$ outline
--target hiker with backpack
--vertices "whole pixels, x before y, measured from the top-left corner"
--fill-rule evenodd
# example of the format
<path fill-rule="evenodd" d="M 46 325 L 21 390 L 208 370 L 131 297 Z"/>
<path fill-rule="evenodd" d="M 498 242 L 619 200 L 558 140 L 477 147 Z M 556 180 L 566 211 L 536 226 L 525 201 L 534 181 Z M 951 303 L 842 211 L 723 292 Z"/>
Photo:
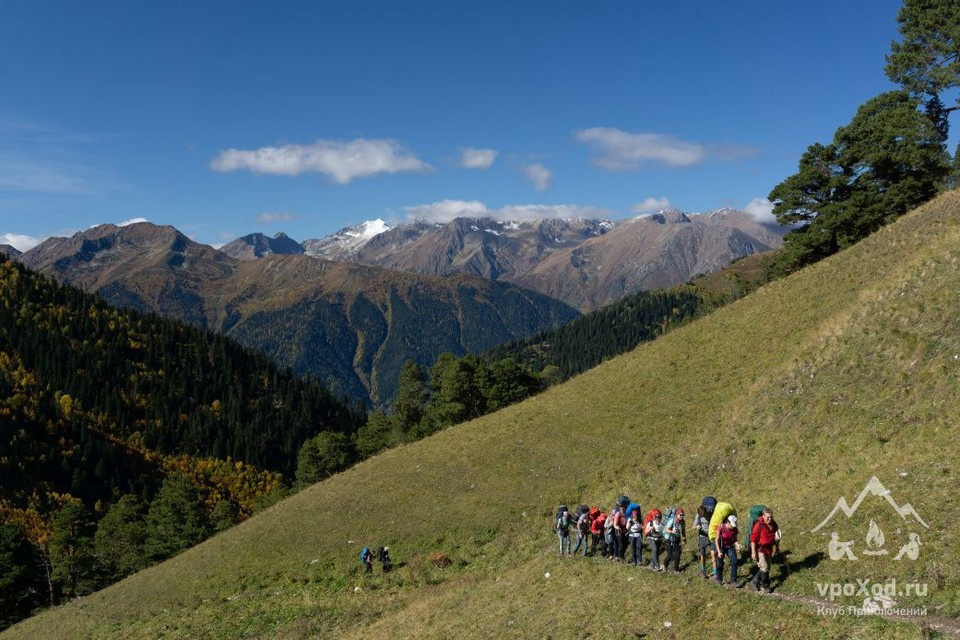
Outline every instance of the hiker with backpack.
<path fill-rule="evenodd" d="M 556 522 L 556 527 L 559 543 L 559 551 L 560 555 L 570 555 L 570 528 L 573 523 L 572 519 L 568 511 L 564 509 L 561 513 Z"/>
<path fill-rule="evenodd" d="M 770 583 L 770 566 L 774 554 L 779 552 L 779 527 L 772 517 L 772 509 L 764 508 L 760 517 L 754 524 L 750 536 L 751 557 L 757 564 L 759 569 L 752 582 L 755 591 L 760 591 L 763 587 L 767 593 L 772 593 L 773 589 Z"/>
<path fill-rule="evenodd" d="M 383 573 L 389 573 L 392 569 L 392 562 L 389 556 L 389 547 L 385 546 L 381 546 L 378 550 L 377 556 L 382 568 Z"/>
<path fill-rule="evenodd" d="M 716 570 L 715 565 L 715 560 L 711 544 L 709 538 L 709 526 L 710 518 L 704 505 L 700 505 L 697 509 L 697 514 L 693 522 L 693 526 L 697 533 L 698 539 L 698 558 L 700 565 L 700 573 L 703 578 L 707 578 L 707 560 L 709 557 L 711 564 L 711 575 L 715 574 Z"/>
<path fill-rule="evenodd" d="M 632 556 L 632 562 L 634 566 L 638 566 L 642 565 L 643 559 L 642 560 L 643 541 L 642 537 L 643 531 L 643 525 L 639 517 L 639 509 L 634 509 L 631 513 L 630 518 L 627 523 L 627 534 Z"/>
<path fill-rule="evenodd" d="M 644 530 L 645 537 L 650 548 L 651 556 L 650 568 L 656 571 L 662 571 L 664 567 L 660 566 L 659 557 L 663 537 L 663 530 L 661 522 L 662 516 L 661 510 L 653 509 L 647 514 Z"/>
<path fill-rule="evenodd" d="M 604 536 L 604 526 L 607 518 L 607 514 L 597 509 L 594 518 L 592 519 L 590 529 L 592 541 L 591 554 L 595 556 L 599 547 L 601 557 L 605 556 L 607 552 Z"/>
<path fill-rule="evenodd" d="M 725 559 L 730 559 L 730 578 L 727 586 L 738 587 L 737 582 L 737 562 L 741 546 L 737 539 L 738 533 L 736 515 L 731 514 L 719 525 L 714 542 L 716 551 L 717 563 L 716 579 L 719 585 L 724 583 L 722 578 Z"/>
<path fill-rule="evenodd" d="M 373 553 L 369 547 L 364 547 L 361 552 L 360 557 L 362 565 L 363 564 L 365 573 L 372 573 L 373 567 Z"/>
<path fill-rule="evenodd" d="M 577 542 L 571 554 L 576 555 L 582 546 L 582 555 L 586 557 L 590 530 L 589 508 L 583 505 L 578 507 L 579 515 L 576 519 Z"/>
<path fill-rule="evenodd" d="M 673 566 L 672 571 L 680 573 L 680 563 L 682 547 L 686 541 L 686 530 L 684 516 L 684 512 L 682 508 L 676 508 L 666 522 L 663 528 L 664 538 L 666 543 L 667 553 L 666 559 L 664 564 L 667 569 L 671 569 L 671 563 Z"/>

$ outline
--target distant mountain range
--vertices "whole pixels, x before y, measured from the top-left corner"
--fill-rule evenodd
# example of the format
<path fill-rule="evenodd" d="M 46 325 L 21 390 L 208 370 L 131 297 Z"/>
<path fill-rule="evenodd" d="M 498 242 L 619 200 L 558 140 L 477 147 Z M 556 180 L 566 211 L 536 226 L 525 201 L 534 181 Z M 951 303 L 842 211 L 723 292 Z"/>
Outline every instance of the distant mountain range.
<path fill-rule="evenodd" d="M 723 209 L 702 214 L 686 214 L 675 209 L 622 221 L 571 219 L 548 219 L 506 222 L 487 218 L 458 218 L 444 224 L 418 221 L 390 228 L 379 220 L 346 228 L 324 238 L 308 240 L 285 251 L 340 261 L 349 261 L 397 270 L 436 275 L 463 273 L 515 284 L 553 297 L 585 312 L 599 308 L 632 293 L 676 285 L 700 275 L 721 269 L 740 257 L 777 248 L 782 245 L 782 230 L 740 210 Z M 276 241 L 258 233 L 234 241 L 223 250 L 247 260 L 256 257 L 258 249 Z"/>
<path fill-rule="evenodd" d="M 219 331 L 267 354 L 297 372 L 315 375 L 337 394 L 381 405 L 392 400 L 402 364 L 408 358 L 429 367 L 441 353 L 479 353 L 496 345 L 566 323 L 580 314 L 574 309 L 549 297 L 508 284 L 466 275 L 442 277 L 385 270 L 377 267 L 273 252 L 256 259 L 241 260 L 205 245 L 195 243 L 173 227 L 139 223 L 122 227 L 102 225 L 67 238 L 51 238 L 17 258 L 28 267 L 96 293 L 113 304 L 157 313 Z M 291 247 L 281 239 L 273 247 Z"/>
<path fill-rule="evenodd" d="M 223 253 L 240 260 L 248 260 L 274 254 L 304 254 L 303 246 L 280 231 L 272 239 L 260 233 L 249 234 L 235 240 L 220 248 Z"/>

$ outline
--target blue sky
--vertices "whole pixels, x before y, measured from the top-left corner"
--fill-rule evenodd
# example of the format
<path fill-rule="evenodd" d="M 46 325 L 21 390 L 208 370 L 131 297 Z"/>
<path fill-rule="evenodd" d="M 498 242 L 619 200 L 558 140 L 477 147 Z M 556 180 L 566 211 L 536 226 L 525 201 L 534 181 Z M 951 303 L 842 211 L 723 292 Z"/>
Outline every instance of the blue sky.
<path fill-rule="evenodd" d="M 297 240 L 321 237 L 348 225 L 380 217 L 393 223 L 415 215 L 442 219 L 464 212 L 498 215 L 598 215 L 622 219 L 669 204 L 692 213 L 726 206 L 764 209 L 756 202 L 796 169 L 799 156 L 814 141 L 828 141 L 866 99 L 893 88 L 882 72 L 901 2 L 892 0 L 712 1 L 526 2 L 72 2 L 6 0 L 0 8 L 0 240 L 24 249 L 42 238 L 139 218 L 176 227 L 198 241 L 218 245 L 245 233 L 285 231 Z"/>

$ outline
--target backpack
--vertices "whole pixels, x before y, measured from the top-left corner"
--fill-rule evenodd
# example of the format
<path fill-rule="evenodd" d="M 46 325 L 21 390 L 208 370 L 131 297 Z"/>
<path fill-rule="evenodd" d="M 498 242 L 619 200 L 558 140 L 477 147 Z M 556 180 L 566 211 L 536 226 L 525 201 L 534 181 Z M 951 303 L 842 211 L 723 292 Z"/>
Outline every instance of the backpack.
<path fill-rule="evenodd" d="M 368 559 L 372 559 L 372 553 L 369 547 L 364 547 L 360 554 L 360 558 L 362 563 L 366 564 Z"/>
<path fill-rule="evenodd" d="M 749 511 L 749 523 L 746 531 L 747 539 L 747 547 L 749 547 L 750 538 L 755 524 L 760 518 L 764 509 L 766 509 L 766 505 L 753 505 Z"/>
<path fill-rule="evenodd" d="M 679 534 L 675 533 L 667 533 L 667 529 L 674 527 L 675 517 L 675 508 L 670 508 L 663 516 L 661 521 L 662 523 L 662 530 L 664 539 L 671 541 L 679 539 Z"/>
<path fill-rule="evenodd" d="M 712 496 L 708 496 L 703 498 L 701 505 L 705 508 L 706 512 L 706 517 L 709 519 L 712 515 L 715 509 L 718 502 L 716 498 Z"/>
<path fill-rule="evenodd" d="M 558 530 L 559 526 L 558 525 L 564 511 L 570 512 L 569 511 L 566 505 L 562 504 L 558 507 L 553 522 L 553 526 L 554 530 Z"/>
<path fill-rule="evenodd" d="M 641 507 L 638 503 L 632 502 L 626 507 L 625 513 L 625 517 L 629 520 L 634 510 L 635 511 L 642 511 Z"/>
<path fill-rule="evenodd" d="M 710 520 L 709 533 L 709 538 L 712 543 L 715 539 L 717 534 L 717 530 L 722 522 L 730 515 L 737 515 L 736 509 L 728 503 L 724 502 L 718 502 Z"/>
<path fill-rule="evenodd" d="M 617 505 L 623 510 L 627 508 L 630 505 L 631 501 L 628 497 L 624 495 L 620 495 L 616 501 Z"/>

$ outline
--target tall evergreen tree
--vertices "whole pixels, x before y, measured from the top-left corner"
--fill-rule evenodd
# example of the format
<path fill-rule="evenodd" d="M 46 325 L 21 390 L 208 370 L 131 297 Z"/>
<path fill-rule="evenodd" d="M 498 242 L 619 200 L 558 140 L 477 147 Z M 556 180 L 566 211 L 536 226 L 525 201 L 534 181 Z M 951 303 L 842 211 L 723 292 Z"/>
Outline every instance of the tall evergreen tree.
<path fill-rule="evenodd" d="M 296 477 L 298 486 L 306 486 L 317 482 L 348 467 L 356 458 L 354 448 L 350 438 L 346 434 L 331 432 L 323 432 L 306 441 L 301 447 L 298 456 Z"/>
<path fill-rule="evenodd" d="M 52 519 L 53 532 L 49 542 L 49 554 L 52 567 L 52 577 L 61 584 L 67 597 L 75 597 L 92 591 L 95 585 L 93 544 L 94 528 L 92 517 L 86 506 L 79 502 L 70 501 L 57 510 Z"/>
<path fill-rule="evenodd" d="M 422 421 L 427 394 L 426 375 L 423 369 L 413 360 L 407 360 L 404 364 L 400 373 L 398 394 L 395 403 L 395 414 L 398 426 L 402 433 L 409 433 Z"/>
<path fill-rule="evenodd" d="M 960 88 L 960 4 L 955 0 L 905 0 L 897 16 L 902 41 L 891 43 L 891 52 L 887 57 L 886 72 L 889 78 L 915 96 L 922 97 L 930 104 L 935 101 L 933 109 L 939 104 L 943 119 L 940 123 L 946 141 L 946 113 L 960 108 L 960 96 L 955 106 L 946 109 L 940 99 L 945 91 Z"/>
<path fill-rule="evenodd" d="M 156 497 L 150 505 L 146 520 L 147 534 L 145 549 L 148 556 L 157 560 L 165 559 L 200 542 L 210 535 L 212 527 L 200 503 L 200 496 L 195 486 L 185 476 L 173 475 L 166 479 Z"/>
<path fill-rule="evenodd" d="M 38 561 L 36 551 L 23 534 L 19 527 L 11 525 L 0 525 L 0 631 L 27 616 L 40 604 L 43 580 L 38 573 Z"/>
<path fill-rule="evenodd" d="M 147 530 L 142 506 L 136 496 L 127 493 L 113 503 L 99 523 L 94 538 L 94 550 L 97 560 L 97 565 L 103 581 L 108 584 L 127 576 L 147 566 L 149 562 L 144 549 L 147 538 Z"/>
<path fill-rule="evenodd" d="M 785 246 L 778 258 L 777 269 L 786 273 L 823 258 L 856 242 L 877 229 L 934 196 L 950 170 L 949 157 L 944 148 L 940 133 L 932 121 L 920 111 L 920 101 L 902 90 L 879 95 L 861 106 L 850 124 L 837 130 L 832 143 L 811 145 L 801 158 L 798 172 L 775 187 L 770 195 L 778 222 L 795 227 L 785 236 Z"/>

